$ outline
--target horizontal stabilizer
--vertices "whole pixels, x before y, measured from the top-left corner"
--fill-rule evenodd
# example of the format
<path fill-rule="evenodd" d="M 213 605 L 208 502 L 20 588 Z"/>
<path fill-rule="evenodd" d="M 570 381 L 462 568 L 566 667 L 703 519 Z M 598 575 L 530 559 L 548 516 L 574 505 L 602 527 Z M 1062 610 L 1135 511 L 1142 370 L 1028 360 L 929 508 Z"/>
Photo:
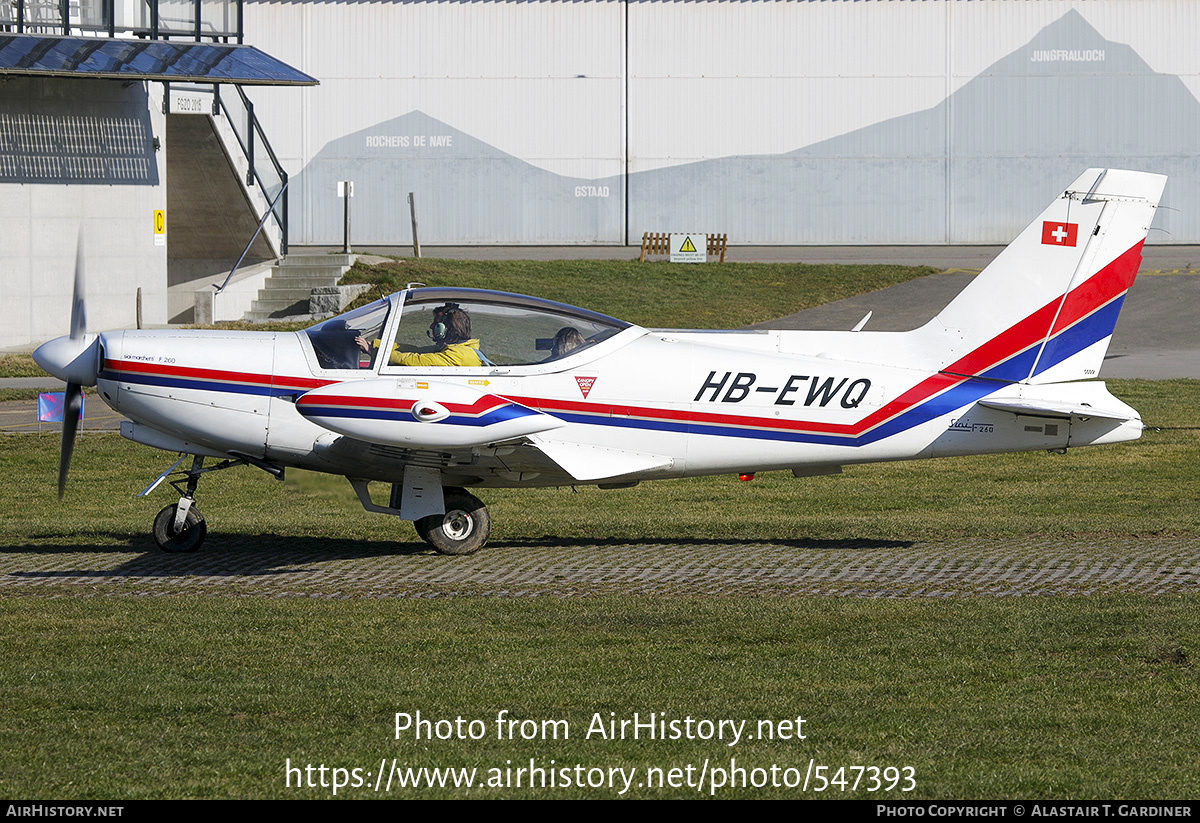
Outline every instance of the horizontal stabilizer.
<path fill-rule="evenodd" d="M 1078 382 L 1029 386 L 1013 386 L 977 401 L 979 406 L 1024 415 L 1065 418 L 1095 418 L 1125 422 L 1140 420 L 1138 412 L 1111 394 L 1103 381 Z"/>
<path fill-rule="evenodd" d="M 1084 403 L 1077 403 L 1041 400 L 1037 401 L 1025 400 L 994 400 L 987 399 L 978 401 L 979 406 L 1025 415 L 1057 417 L 1101 418 L 1124 421 L 1136 418 L 1127 411 L 1094 407 Z"/>
<path fill-rule="evenodd" d="M 641 452 L 550 439 L 536 435 L 529 438 L 532 443 L 576 480 L 583 482 L 622 476 L 638 472 L 669 467 L 674 463 L 673 458 Z"/>

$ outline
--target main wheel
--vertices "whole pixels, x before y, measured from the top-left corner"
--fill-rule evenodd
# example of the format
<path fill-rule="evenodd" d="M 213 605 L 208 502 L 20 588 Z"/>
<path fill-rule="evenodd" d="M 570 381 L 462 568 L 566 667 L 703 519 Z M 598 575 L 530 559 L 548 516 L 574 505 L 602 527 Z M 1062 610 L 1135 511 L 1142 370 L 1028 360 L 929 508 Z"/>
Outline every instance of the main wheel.
<path fill-rule="evenodd" d="M 176 531 L 174 523 L 178 503 L 173 503 L 162 509 L 155 518 L 153 529 L 154 539 L 159 548 L 166 552 L 175 553 L 193 552 L 199 549 L 206 539 L 206 526 L 204 518 L 194 505 L 190 507 L 186 515 L 182 531 Z"/>
<path fill-rule="evenodd" d="M 414 522 L 418 535 L 439 553 L 447 555 L 468 555 L 477 552 L 485 545 L 490 533 L 490 518 L 484 504 L 473 495 L 461 489 L 446 489 L 444 498 L 446 511 L 444 515 L 432 515 Z"/>

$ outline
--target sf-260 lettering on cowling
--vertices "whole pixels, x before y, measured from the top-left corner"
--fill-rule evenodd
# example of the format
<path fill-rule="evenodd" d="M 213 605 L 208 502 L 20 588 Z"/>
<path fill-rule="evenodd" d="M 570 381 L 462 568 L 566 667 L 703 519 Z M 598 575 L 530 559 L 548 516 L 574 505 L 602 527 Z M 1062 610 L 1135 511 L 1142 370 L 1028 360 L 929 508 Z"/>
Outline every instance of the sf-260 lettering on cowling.
<path fill-rule="evenodd" d="M 125 438 L 184 456 L 146 490 L 148 494 L 188 459 L 171 484 L 179 494 L 154 519 L 155 540 L 167 551 L 193 551 L 205 538 L 206 524 L 193 502 L 202 474 L 235 466 L 253 466 L 280 477 L 288 466 L 344 475 L 367 510 L 413 521 L 420 537 L 441 553 L 466 554 L 482 548 L 491 527 L 487 510 L 474 492 L 492 487 L 631 486 L 651 479 L 789 469 L 798 477 L 835 473 L 848 464 L 1006 451 L 1053 450 L 1136 439 L 1144 428 L 1139 414 L 1089 378 L 1097 375 L 1166 181 L 1157 174 L 1092 168 L 1081 175 L 936 317 L 911 332 L 873 332 L 860 323 L 847 331 L 714 331 L 646 329 L 596 312 L 532 297 L 472 289 L 410 288 L 297 332 L 161 331 L 85 332 L 81 256 L 69 335 L 47 343 L 34 354 L 40 366 L 66 380 L 73 401 L 85 384 L 122 415 Z M 65 479 L 74 433 L 68 425 L 60 461 L 60 490 Z M 373 498 L 371 483 L 387 492 Z"/>

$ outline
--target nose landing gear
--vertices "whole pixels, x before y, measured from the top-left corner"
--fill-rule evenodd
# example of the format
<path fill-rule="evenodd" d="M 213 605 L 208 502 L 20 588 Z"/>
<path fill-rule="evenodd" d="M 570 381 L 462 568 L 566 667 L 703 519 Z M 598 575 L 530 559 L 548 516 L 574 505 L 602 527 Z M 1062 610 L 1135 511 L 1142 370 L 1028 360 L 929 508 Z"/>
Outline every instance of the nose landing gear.
<path fill-rule="evenodd" d="M 278 479 L 283 479 L 283 469 L 264 460 L 231 451 L 234 457 L 205 468 L 203 455 L 194 455 L 191 467 L 183 473 L 185 477 L 168 482 L 180 495 L 178 502 L 169 505 L 160 510 L 154 519 L 152 532 L 156 545 L 165 552 L 182 553 L 198 551 L 206 539 L 207 530 L 204 517 L 194 503 L 194 497 L 201 474 L 242 465 L 251 465 L 262 469 Z M 137 496 L 144 497 L 153 491 L 187 458 L 185 454 Z"/>
<path fill-rule="evenodd" d="M 194 497 L 200 475 L 205 472 L 203 456 L 196 455 L 184 479 L 170 481 L 170 485 L 182 496 L 177 503 L 166 506 L 156 515 L 153 525 L 153 534 L 155 542 L 162 551 L 173 553 L 184 553 L 197 551 L 205 541 L 207 529 L 204 518 L 194 505 Z M 144 496 L 154 489 L 184 459 L 182 458 L 138 496 Z M 216 466 L 208 470 L 215 470 L 225 466 Z M 181 487 L 186 481 L 186 487 Z"/>

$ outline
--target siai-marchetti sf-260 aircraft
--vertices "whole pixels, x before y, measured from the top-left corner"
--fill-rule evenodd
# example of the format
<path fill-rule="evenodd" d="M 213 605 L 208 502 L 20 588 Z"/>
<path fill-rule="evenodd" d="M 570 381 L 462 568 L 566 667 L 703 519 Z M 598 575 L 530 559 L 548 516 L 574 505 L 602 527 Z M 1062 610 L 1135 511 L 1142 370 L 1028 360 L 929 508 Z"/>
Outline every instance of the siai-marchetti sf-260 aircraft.
<path fill-rule="evenodd" d="M 70 401 L 87 384 L 125 418 L 120 433 L 129 440 L 183 455 L 142 494 L 149 492 L 192 456 L 173 484 L 180 497 L 157 513 L 154 539 L 166 551 L 191 551 L 203 542 L 207 528 L 192 500 L 202 473 L 239 465 L 255 466 L 279 477 L 287 466 L 347 476 L 365 509 L 413 521 L 420 536 L 440 553 L 467 554 L 482 548 L 491 530 L 487 510 L 468 488 L 594 484 L 612 489 L 663 478 L 790 469 L 798 477 L 836 473 L 846 464 L 1025 450 L 1054 450 L 1137 439 L 1144 427 L 1137 411 L 1112 396 L 1096 378 L 1124 297 L 1138 270 L 1144 241 L 1165 183 L 1163 175 L 1090 168 L 1067 189 L 937 316 L 919 329 L 902 332 L 840 331 L 654 331 L 586 310 L 530 297 L 472 289 L 412 288 L 297 332 L 145 331 L 85 332 L 79 270 L 70 336 L 48 342 L 34 353 L 39 366 L 67 381 Z M 74 438 L 73 424 L 65 432 L 60 467 L 60 497 Z M 370 497 L 370 482 L 391 484 L 387 505 Z"/>

